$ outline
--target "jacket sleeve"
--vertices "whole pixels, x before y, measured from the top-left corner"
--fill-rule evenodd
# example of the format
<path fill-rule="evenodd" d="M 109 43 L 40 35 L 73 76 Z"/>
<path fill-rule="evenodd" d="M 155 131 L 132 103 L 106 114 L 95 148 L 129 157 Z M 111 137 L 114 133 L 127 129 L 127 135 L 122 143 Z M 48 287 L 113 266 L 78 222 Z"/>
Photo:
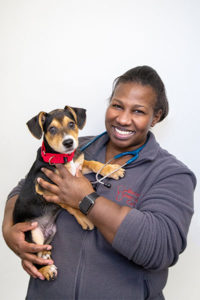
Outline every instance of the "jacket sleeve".
<path fill-rule="evenodd" d="M 164 175 L 143 195 L 141 195 L 137 209 L 132 209 L 122 222 L 117 232 L 113 242 L 113 247 L 119 252 L 133 262 L 147 269 L 153 269 L 160 270 L 169 267 L 177 262 L 179 254 L 186 248 L 186 239 L 193 212 L 193 194 L 196 181 L 194 175 L 188 172 L 183 173 L 174 171 L 174 174 Z"/>
<path fill-rule="evenodd" d="M 20 192 L 22 188 L 25 181 L 25 179 L 21 179 L 18 183 L 18 185 L 12 189 L 10 193 L 8 194 L 7 199 L 8 200 L 12 197 L 18 195 L 19 195 Z"/>

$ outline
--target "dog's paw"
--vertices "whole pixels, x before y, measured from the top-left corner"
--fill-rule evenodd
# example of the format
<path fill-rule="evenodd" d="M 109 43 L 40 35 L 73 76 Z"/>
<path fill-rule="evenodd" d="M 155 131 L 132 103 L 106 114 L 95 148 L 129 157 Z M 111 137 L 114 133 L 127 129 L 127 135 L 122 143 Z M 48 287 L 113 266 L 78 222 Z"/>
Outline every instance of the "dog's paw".
<path fill-rule="evenodd" d="M 45 278 L 45 279 L 49 281 L 52 280 L 56 279 L 57 275 L 57 267 L 54 265 L 47 265 L 49 266 L 45 266 L 39 269 L 39 271 Z"/>
<path fill-rule="evenodd" d="M 51 251 L 44 250 L 44 251 L 38 253 L 38 257 L 45 259 L 51 259 Z"/>
<path fill-rule="evenodd" d="M 94 224 L 79 210 L 71 207 L 67 205 L 60 204 L 61 206 L 61 207 L 65 208 L 68 212 L 76 218 L 77 222 L 81 225 L 82 229 L 87 230 L 93 230 L 94 228 Z"/>
<path fill-rule="evenodd" d="M 81 226 L 83 230 L 92 230 L 94 229 L 94 225 L 86 216 L 81 213 L 79 215 L 75 214 L 77 215 L 74 215 L 77 221 Z"/>
<path fill-rule="evenodd" d="M 94 228 L 94 224 L 92 224 L 88 219 L 85 221 L 86 220 L 79 222 L 83 229 L 86 230 L 93 230 Z"/>
<path fill-rule="evenodd" d="M 124 177 L 125 173 L 125 169 L 119 167 L 121 166 L 117 164 L 109 164 L 103 168 L 100 174 L 103 176 L 109 176 L 107 177 L 112 178 L 116 180 L 120 179 L 120 178 Z M 110 174 L 111 172 L 115 172 L 111 174 Z M 120 170 L 117 170 L 118 169 Z M 115 171 L 116 170 L 118 171 Z"/>

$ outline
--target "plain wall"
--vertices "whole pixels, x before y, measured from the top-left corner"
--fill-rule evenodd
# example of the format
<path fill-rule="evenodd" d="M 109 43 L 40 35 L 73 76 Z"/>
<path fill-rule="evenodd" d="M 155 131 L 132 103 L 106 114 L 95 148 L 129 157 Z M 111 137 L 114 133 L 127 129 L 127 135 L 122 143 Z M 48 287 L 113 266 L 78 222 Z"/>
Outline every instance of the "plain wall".
<path fill-rule="evenodd" d="M 199 120 L 199 98 L 200 62 L 199 58 L 200 48 L 200 20 L 199 16 L 200 5 L 198 0 L 142 0 L 138 1 L 132 0 L 55 0 L 0 0 L 0 90 L 1 112 L 0 135 L 1 145 L 0 149 L 1 167 L 1 220 L 7 195 L 16 182 L 27 173 L 36 155 L 36 150 L 42 142 L 32 138 L 27 129 L 25 123 L 40 111 L 47 111 L 67 105 L 87 108 L 87 123 L 81 134 L 98 134 L 104 130 L 104 115 L 113 80 L 127 70 L 138 65 L 149 65 L 156 69 L 165 83 L 170 106 L 170 113 L 167 119 L 155 127 L 154 131 L 160 144 L 190 167 L 199 178 L 200 159 Z M 169 280 L 164 291 L 167 300 L 195 300 L 200 299 L 199 285 L 200 245 L 199 187 L 197 186 L 195 194 L 195 211 L 188 237 L 188 247 L 180 257 L 178 264 L 170 269 Z M 28 281 L 28 276 L 22 269 L 19 258 L 13 254 L 4 242 L 1 235 L 0 277 L 1 285 L 1 299 L 8 300 L 12 299 L 19 300 L 24 299 Z"/>

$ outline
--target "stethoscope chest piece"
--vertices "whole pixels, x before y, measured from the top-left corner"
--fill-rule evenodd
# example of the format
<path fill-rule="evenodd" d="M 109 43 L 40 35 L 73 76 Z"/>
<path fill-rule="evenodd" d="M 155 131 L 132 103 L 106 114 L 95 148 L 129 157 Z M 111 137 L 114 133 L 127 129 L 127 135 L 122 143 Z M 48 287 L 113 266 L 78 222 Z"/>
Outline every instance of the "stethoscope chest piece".
<path fill-rule="evenodd" d="M 108 188 L 111 188 L 111 183 L 108 183 L 104 182 L 103 185 Z"/>

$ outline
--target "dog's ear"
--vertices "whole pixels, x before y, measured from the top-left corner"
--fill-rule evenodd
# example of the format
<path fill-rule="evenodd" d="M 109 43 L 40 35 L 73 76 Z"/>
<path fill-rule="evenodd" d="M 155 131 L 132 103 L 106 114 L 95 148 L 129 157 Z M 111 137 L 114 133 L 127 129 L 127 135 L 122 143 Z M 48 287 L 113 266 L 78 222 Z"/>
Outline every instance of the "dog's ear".
<path fill-rule="evenodd" d="M 86 109 L 73 107 L 72 108 L 75 112 L 77 116 L 77 124 L 79 129 L 82 129 L 84 127 L 86 120 Z"/>
<path fill-rule="evenodd" d="M 42 137 L 43 129 L 43 125 L 46 119 L 47 114 L 44 112 L 40 112 L 40 113 L 31 119 L 26 123 L 30 131 L 33 135 L 35 137 L 38 139 L 40 139 Z"/>
<path fill-rule="evenodd" d="M 67 110 L 71 111 L 71 112 L 75 118 L 76 121 L 79 129 L 82 129 L 84 127 L 86 119 L 86 109 L 73 107 L 67 106 L 66 105 L 64 109 Z M 73 111 L 75 112 L 75 117 L 73 112 Z"/>

